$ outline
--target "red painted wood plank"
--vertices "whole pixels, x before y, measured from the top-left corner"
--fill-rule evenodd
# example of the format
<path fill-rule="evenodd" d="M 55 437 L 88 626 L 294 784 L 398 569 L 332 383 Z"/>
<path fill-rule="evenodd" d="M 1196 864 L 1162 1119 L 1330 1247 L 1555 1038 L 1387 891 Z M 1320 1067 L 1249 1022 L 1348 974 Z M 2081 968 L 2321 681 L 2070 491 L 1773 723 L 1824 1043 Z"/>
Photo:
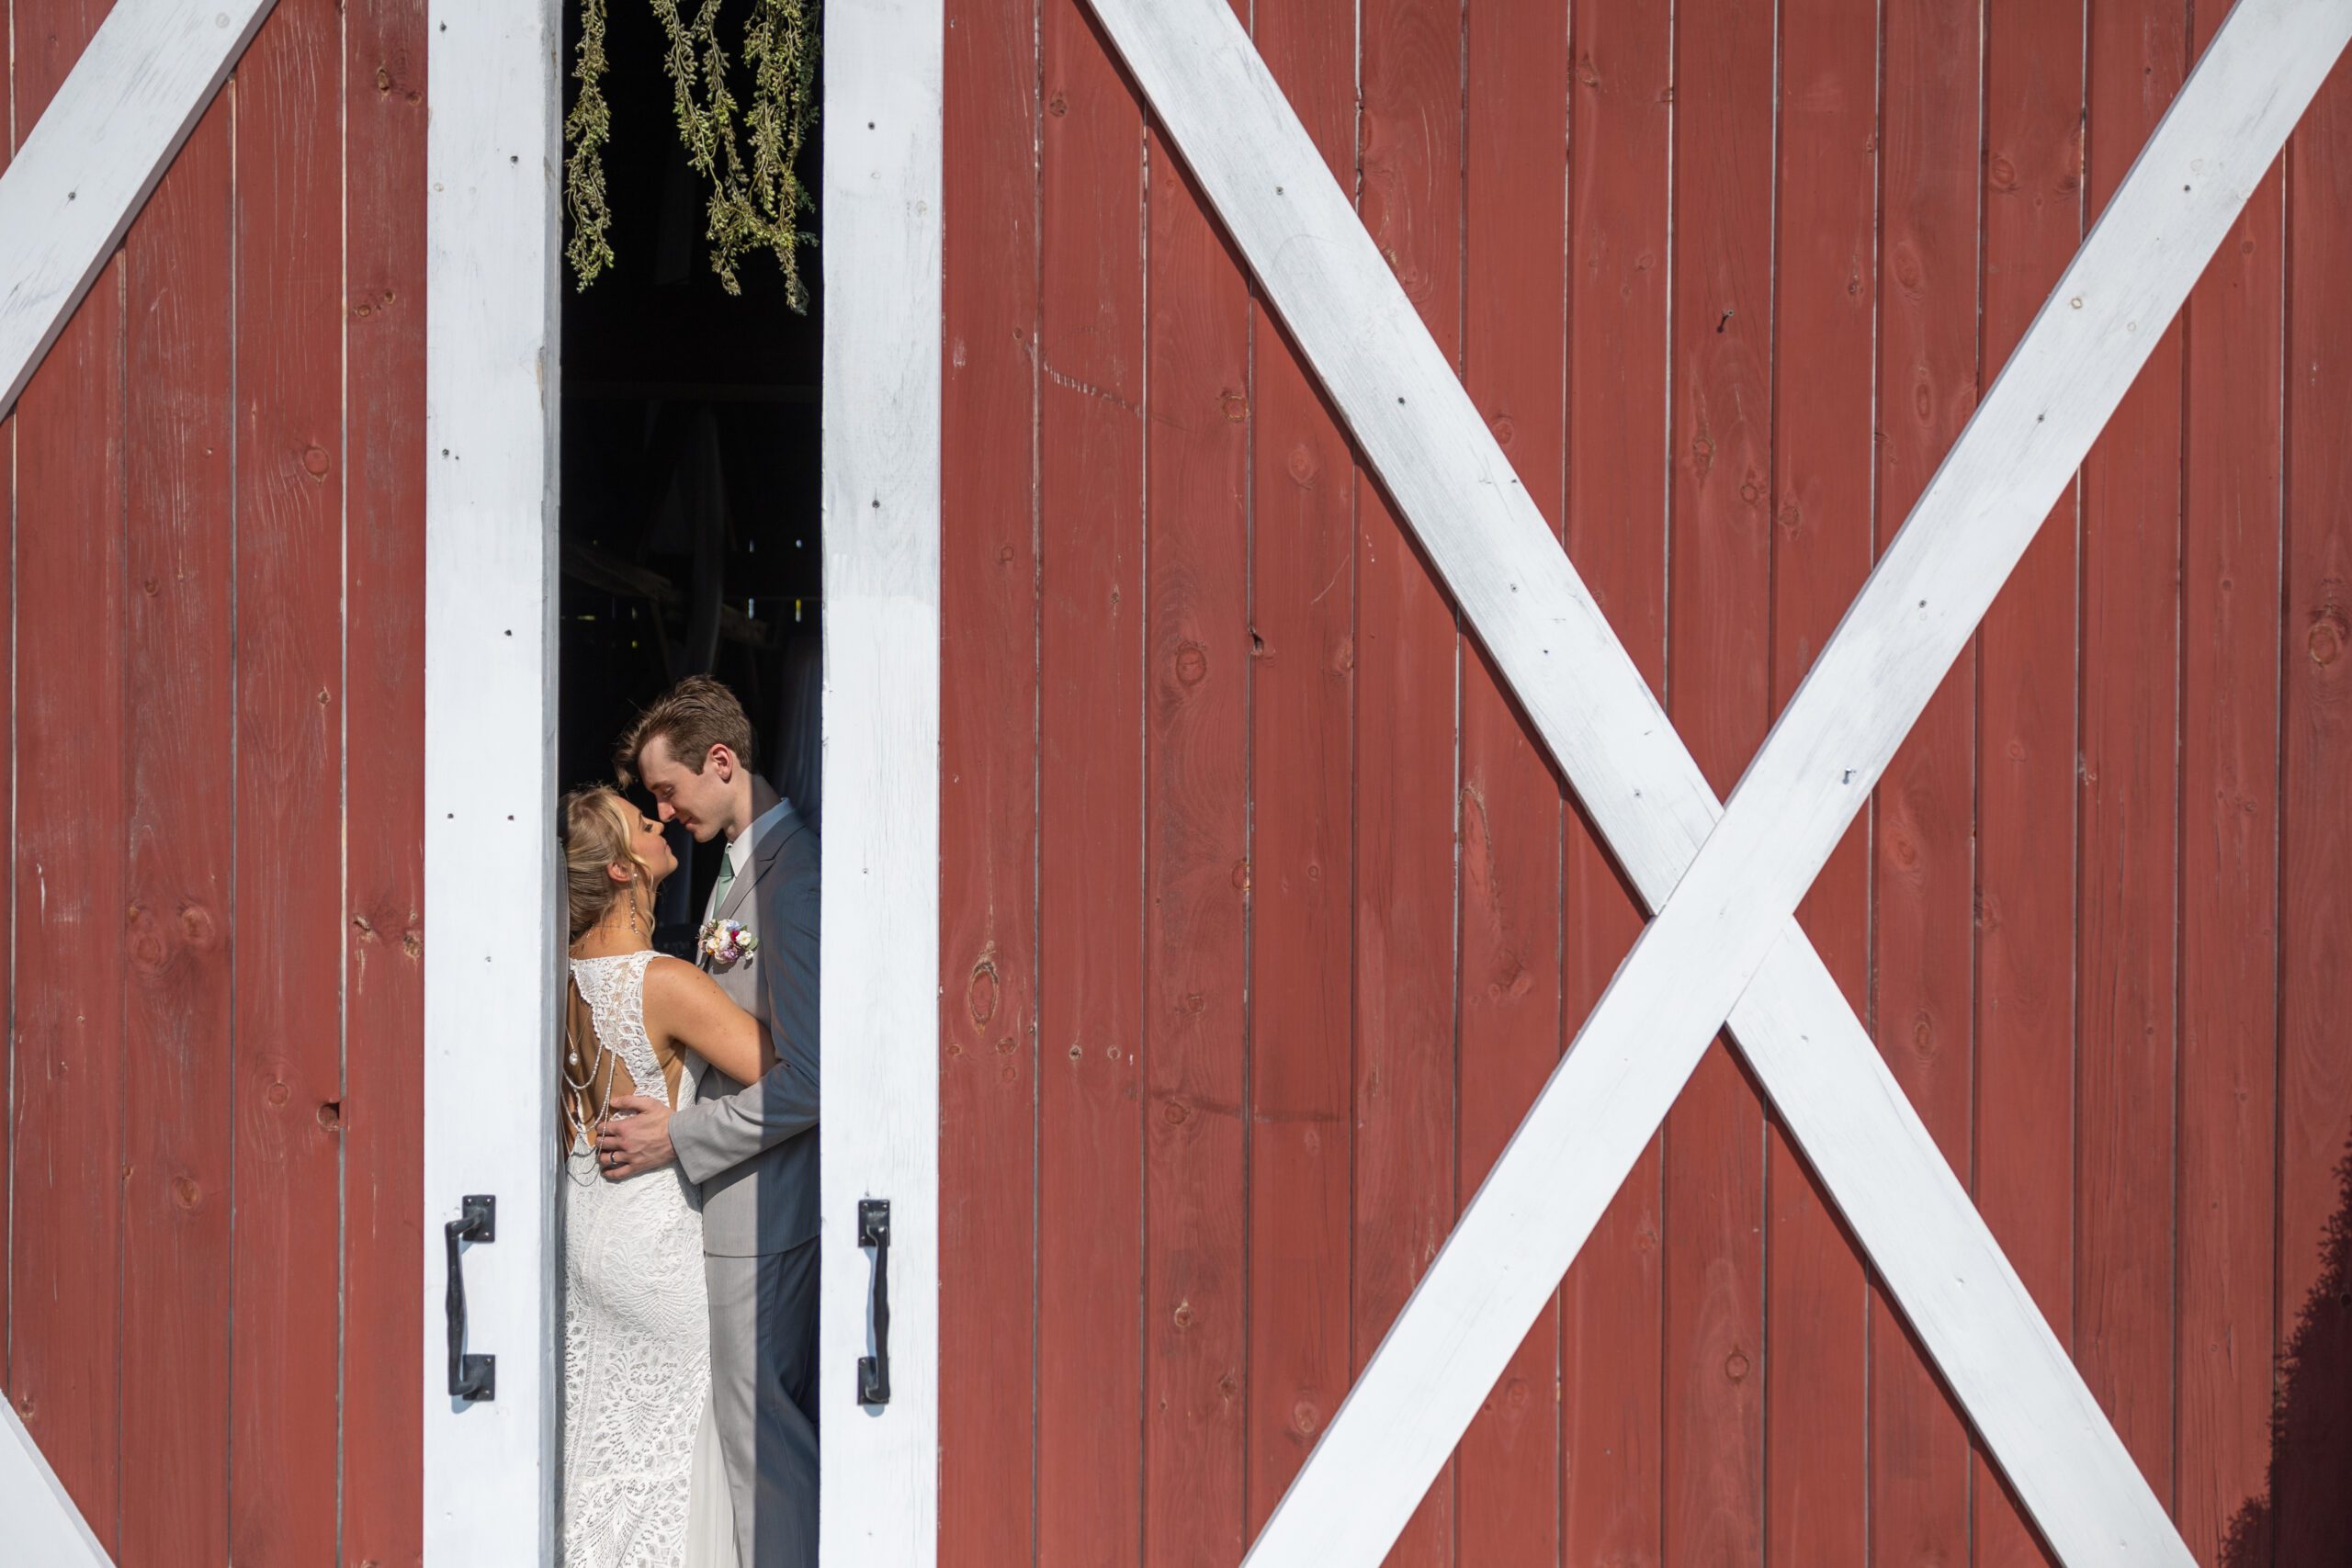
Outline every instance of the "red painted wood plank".
<path fill-rule="evenodd" d="M 1038 292 L 1037 41 L 1031 10 L 956 0 L 947 7 L 944 199 L 946 389 L 943 402 L 942 805 L 941 1327 L 941 1500 L 940 1552 L 949 1565 L 1033 1562 L 1035 1541 L 1037 954 L 1037 476 L 1035 454 Z"/>
<path fill-rule="evenodd" d="M 1246 1186 L 1250 624 L 1250 299 L 1243 278 L 1170 141 L 1149 135 L 1146 640 L 1146 1258 L 1144 1558 L 1155 1563 L 1238 1562 L 1245 1546 Z"/>
<path fill-rule="evenodd" d="M 45 784 L 16 801 L 15 1036 L 9 1393 L 26 1425 L 101 1542 L 112 1552 L 120 1543 L 120 1269 L 124 1065 L 121 1053 L 124 759 L 115 744 L 93 748 L 91 737 L 119 735 L 126 693 L 122 669 L 123 274 L 119 259 L 103 270 L 20 398 L 16 413 L 16 777 Z M 108 8 L 96 0 L 61 0 L 16 17 L 16 113 L 22 135 L 48 104 Z"/>
<path fill-rule="evenodd" d="M 1038 1465 L 1040 1562 L 1103 1564 L 1136 1561 L 1140 1549 L 1141 1284 L 1143 848 L 1143 423 L 1142 127 L 1136 103 L 1077 0 L 1046 0 L 1043 14 L 1043 301 L 1040 343 L 1041 560 L 1040 870 L 1040 1337 Z"/>
<path fill-rule="evenodd" d="M 1521 481 L 1556 532 L 1565 504 L 1565 252 L 1568 67 L 1566 7 L 1481 1 L 1466 9 L 1464 368 L 1468 389 Z M 1456 1191 L 1476 1191 L 1559 1057 L 1562 786 L 1476 642 L 1464 637 L 1462 656 L 1460 1064 L 1461 1100 Z M 1551 1563 L 1558 1556 L 1558 1312 L 1555 1302 L 1539 1316 L 1468 1429 L 1459 1451 L 1458 1552 L 1463 1562 Z"/>
<path fill-rule="evenodd" d="M 2181 467 L 2181 345 L 2172 322 L 2083 468 L 2081 867 L 2078 893 L 2077 1360 L 2159 1497 L 2173 1497 L 2176 964 L 2177 635 Z M 2184 78 L 2187 46 L 2181 8 L 2134 0 L 2101 0 L 2090 13 L 2088 184 L 2092 218 L 2111 195 Z"/>
<path fill-rule="evenodd" d="M 1776 712 L 1786 703 L 1867 576 L 1872 557 L 1872 337 L 1876 300 L 1878 11 L 1871 0 L 1791 0 L 1782 12 L 1773 491 L 1771 699 Z M 1862 1266 L 1807 1167 L 1775 1122 L 1769 1140 L 1765 1422 L 1767 1561 L 1784 1564 L 1866 1561 L 1868 1289 Z M 1801 922 L 1860 1016 L 1868 1019 L 1871 882 L 1867 819 L 1849 831 L 1798 911 Z"/>
<path fill-rule="evenodd" d="M 1976 12 L 1951 5 L 1898 0 L 1884 10 L 1879 385 L 1880 480 L 1877 534 L 1881 549 L 1892 539 L 1976 405 L 1981 36 Z M 1875 1018 L 1879 1048 L 1951 1166 L 1967 1180 L 1972 1145 L 1975 680 L 1973 651 L 1964 652 L 1915 725 L 1874 794 L 1873 835 Z M 1871 1328 L 1871 1524 L 1873 1558 L 1889 1562 L 1961 1562 L 1969 1551 L 1971 1462 L 1968 1434 L 1889 1299 L 1874 1290 Z"/>
<path fill-rule="evenodd" d="M 2277 1270 L 2282 1367 L 2279 1441 L 2271 1473 L 2271 1541 L 2280 1568 L 2339 1555 L 2352 1520 L 2341 1463 L 2352 1429 L 2344 1395 L 2352 1328 L 2352 1263 L 2346 1229 L 2352 1208 L 2352 1041 L 2345 1027 L 2352 998 L 2342 934 L 2352 921 L 2352 818 L 2345 808 L 2345 780 L 2352 768 L 2352 463 L 2343 433 L 2352 423 L 2352 341 L 2341 328 L 2352 301 L 2352 193 L 2344 183 L 2352 164 L 2352 62 L 2340 61 L 2289 145 L 2288 479 L 2284 648 L 2282 1018 L 2278 1125 L 2279 1204 Z"/>
<path fill-rule="evenodd" d="M 225 96 L 206 113 L 131 231 L 126 246 L 126 678 L 137 699 L 126 704 L 128 919 L 123 1022 L 125 1136 L 121 1467 L 138 1481 L 125 1490 L 122 1561 L 223 1562 L 227 1560 L 231 1201 L 231 897 L 232 596 L 230 544 L 233 514 L 231 265 L 232 112 Z"/>
<path fill-rule="evenodd" d="M 2284 241 L 2281 182 L 2275 169 L 2257 189 L 2191 297 L 2184 318 L 2187 379 L 2182 666 L 2179 1214 L 2176 1274 L 2179 1303 L 2176 1518 L 2200 1562 L 2218 1562 L 2235 1514 L 2266 1486 L 2273 1362 L 2278 908 L 2279 534 L 2283 452 Z M 2199 50 L 2219 28 L 2222 6 L 2191 14 Z"/>
<path fill-rule="evenodd" d="M 1676 71 L 1668 712 L 1718 795 L 1725 795 L 1764 739 L 1770 714 L 1770 565 L 1773 302 L 1771 289 L 1774 17 L 1770 8 L 1708 0 L 1677 11 Z M 1757 1561 L 1763 1549 L 1764 1125 L 1757 1093 L 1718 1040 L 1668 1117 L 1665 1142 L 1665 1558 L 1668 1562 Z"/>
<path fill-rule="evenodd" d="M 1455 897 L 1458 642 L 1452 608 L 1368 472 L 1360 482 L 1357 639 L 1355 973 L 1356 977 L 1354 1361 L 1361 1371 L 1453 1225 L 1457 1118 L 1457 915 Z M 1462 98 L 1461 14 L 1458 0 L 1374 0 L 1360 6 L 1362 218 L 1442 348 L 1458 366 L 1461 348 Z M 1453 1562 L 1455 1466 L 1450 1461 L 1391 1551 L 1392 1562 Z"/>
<path fill-rule="evenodd" d="M 423 0 L 373 0 L 345 9 L 346 424 L 348 736 L 365 760 L 347 774 L 348 905 L 343 925 L 345 1038 L 341 1121 L 345 1175 L 342 1556 L 345 1563 L 416 1564 L 422 1552 L 422 1408 L 415 1391 L 424 1384 L 423 1170 L 415 1132 L 423 1117 L 422 843 L 414 834 L 372 831 L 370 825 L 424 819 L 424 232 L 414 219 L 425 204 L 426 7 Z"/>
<path fill-rule="evenodd" d="M 342 798 L 342 278 L 338 247 L 320 244 L 322 216 L 341 210 L 340 20 L 334 0 L 281 0 L 237 70 L 237 429 L 234 1132 L 231 1468 L 232 1553 L 239 1562 L 319 1561 L 335 1550 L 339 1343 L 341 1019 L 344 943 Z"/>
<path fill-rule="evenodd" d="M 6 510 L 13 540 L 16 523 L 17 468 L 14 408 L 0 415 L 0 479 L 6 480 Z M 0 71 L 0 173 L 4 173 L 11 160 L 17 136 L 13 71 Z M 10 594 L 8 648 L 0 650 L 0 676 L 14 693 L 15 581 L 17 567 L 13 544 L 5 567 L 0 569 L 0 585 Z M 0 1203 L 5 1203 L 14 1190 L 13 1118 L 0 1117 Z M 11 830 L 9 846 L 8 898 L 0 899 L 0 942 L 13 953 L 16 834 Z M 12 699 L 8 733 L 9 778 L 0 780 L 0 815 L 12 823 L 16 820 L 13 777 L 16 726 Z M 9 1291 L 0 1287 L 0 1393 L 12 1386 L 6 1347 L 9 1342 Z M 14 1018 L 14 976 L 12 972 L 0 975 L 0 1016 Z M 0 1272 L 6 1269 L 9 1243 L 6 1221 L 0 1221 Z M 13 26 L 14 0 L 0 0 L 0 21 Z M 17 1056 L 13 1026 L 6 1043 L 9 1062 Z M 12 1203 L 0 1211 L 13 1214 Z"/>
<path fill-rule="evenodd" d="M 1652 687 L 1664 690 L 1668 429 L 1667 417 L 1673 100 L 1670 16 L 1665 7 L 1635 9 L 1603 0 L 1580 0 L 1571 11 L 1566 543 L 1571 558 Z M 1562 1295 L 1562 1561 L 1572 1568 L 1660 1563 L 1663 1560 L 1662 1142 L 1653 1139 L 1566 1277 Z M 1640 910 L 1587 822 L 1571 814 L 1564 853 L 1563 1016 L 1570 1032 L 1590 1010 L 1642 926 Z"/>
<path fill-rule="evenodd" d="M 2074 1057 L 2076 678 L 2077 502 L 2072 491 L 2059 503 L 1992 606 L 1979 636 L 1977 1111 L 1974 1190 L 1981 1212 L 2058 1336 L 2073 1341 Z M 2076 249 L 2082 231 L 2082 9 L 2031 0 L 1990 0 L 1986 22 L 1983 368 L 1996 374 Z M 1984 1568 L 2041 1563 L 2044 1555 L 1993 1467 L 1979 1455 L 1973 1499 L 1976 1560 Z"/>
<path fill-rule="evenodd" d="M 1251 636 L 1250 1048 L 1247 1533 L 1261 1529 L 1351 1382 L 1352 816 L 1356 573 L 1354 472 L 1349 445 L 1271 310 L 1252 310 Z M 1258 9 L 1255 44 L 1337 179 L 1352 189 L 1355 161 L 1354 0 L 1306 0 Z"/>

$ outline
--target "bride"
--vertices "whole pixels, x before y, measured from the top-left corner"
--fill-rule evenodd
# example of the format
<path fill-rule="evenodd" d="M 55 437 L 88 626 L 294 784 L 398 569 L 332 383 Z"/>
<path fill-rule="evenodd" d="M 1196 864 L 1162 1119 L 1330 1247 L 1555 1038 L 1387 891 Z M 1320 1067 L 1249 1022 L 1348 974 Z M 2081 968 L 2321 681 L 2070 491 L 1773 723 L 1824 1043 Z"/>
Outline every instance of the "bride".
<path fill-rule="evenodd" d="M 606 786 L 570 794 L 562 807 L 571 944 L 560 1089 L 566 1175 L 563 1562 L 567 1568 L 738 1568 L 730 1497 L 711 1412 L 708 1324 L 700 1206 L 695 1189 L 673 1165 L 620 1183 L 603 1180 L 595 1168 L 595 1130 L 615 1100 L 630 1093 L 664 1093 L 673 1109 L 691 1102 L 707 1065 L 740 1082 L 755 1082 L 774 1061 L 763 1029 L 696 966 L 654 953 L 650 943 L 654 888 L 677 867 L 660 826 Z"/>

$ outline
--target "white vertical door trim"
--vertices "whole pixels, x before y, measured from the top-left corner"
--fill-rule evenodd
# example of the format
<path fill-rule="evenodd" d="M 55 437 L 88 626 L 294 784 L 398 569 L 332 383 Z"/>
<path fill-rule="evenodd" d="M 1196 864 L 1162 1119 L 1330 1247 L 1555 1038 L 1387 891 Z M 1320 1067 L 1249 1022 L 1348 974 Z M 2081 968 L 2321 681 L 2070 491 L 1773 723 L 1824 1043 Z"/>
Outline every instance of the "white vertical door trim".
<path fill-rule="evenodd" d="M 941 0 L 836 0 L 824 12 L 822 523 L 825 657 L 820 1077 L 824 1085 L 820 1392 L 823 1438 L 820 1557 L 829 1568 L 927 1568 L 935 1561 L 937 1524 L 938 899 L 943 85 L 945 18 Z M 857 1359 L 870 1352 L 869 1303 L 876 1254 L 857 1242 L 858 1202 L 871 1197 L 891 1202 L 888 1404 L 859 1404 Z"/>
<path fill-rule="evenodd" d="M 434 1567 L 552 1562 L 560 1340 L 554 1292 L 556 1178 L 551 1046 L 561 939 L 555 840 L 558 230 L 559 0 L 431 0 L 429 14 L 424 966 L 424 1556 Z M 495 1241 L 465 1249 L 469 1351 L 495 1356 L 495 1399 L 462 1404 L 448 1394 L 444 1226 L 472 1193 L 497 1198 Z"/>
<path fill-rule="evenodd" d="M 1093 0 L 1105 27 L 1523 704 L 1654 906 L 1672 888 L 1717 815 L 1712 796 L 1369 242 L 1238 24 L 1204 0 Z M 2067 1561 L 2113 1561 L 2144 1548 L 2178 1560 L 2179 1540 L 1818 961 L 1786 919 L 1773 958 L 1732 1018 L 1761 1077 L 1814 1146 L 1838 1197 L 1915 1321 Z M 1430 1360 L 1473 1352 L 1446 1370 L 1408 1368 L 1410 1396 L 1378 1413 L 1344 1409 L 1253 1554 L 1253 1562 L 1375 1561 L 1414 1505 L 1525 1323 L 1475 1344 L 1432 1344 Z M 2321 6 L 2245 6 L 2230 24 L 2245 34 L 2239 61 L 2265 77 L 2284 51 L 2323 49 L 2316 68 L 2290 70 L 2283 120 L 2257 98 L 2271 82 L 2247 79 L 2204 95 L 2277 133 L 2222 158 L 2182 157 L 2189 230 L 2225 227 L 2342 42 Z M 2106 254 L 2156 269 L 2184 292 L 2205 256 L 2177 221 L 2141 229 L 2153 255 L 2111 236 Z M 2121 310 L 2104 323 L 2111 338 L 2154 341 L 2177 296 L 2154 319 Z M 2237 127 L 2175 110 L 2173 152 L 2192 133 L 2226 145 Z M 1497 1258 L 1532 1299 L 1539 1305 L 1557 1272 Z M 2045 334 L 2045 366 L 2086 349 L 2063 329 Z M 1589 1052 L 1579 1075 L 1602 1095 L 1621 1088 Z M 1535 1201 L 1520 1216 L 1539 1225 L 1558 1221 L 1557 1206 Z M 1388 1462 L 1399 1447 L 1424 1450 L 1402 1470 Z M 1940 476 L 1948 505 L 1955 494 L 1956 462 Z M 2131 376 L 2123 366 L 2093 431 Z M 1975 443 L 2000 457 L 1997 426 Z M 1655 1119 L 1635 1118 L 1634 1153 Z M 1636 1055 L 1616 1065 L 1628 1073 L 1649 1069 Z M 2154 139 L 2141 166 L 2164 160 Z"/>
<path fill-rule="evenodd" d="M 11 1404 L 0 1399 L 0 1415 L 5 1415 L 7 1435 L 0 1438 L 0 1517 L 6 1517 L 11 1560 L 41 1564 L 46 1568 L 113 1568 L 112 1560 L 89 1527 Z"/>
<path fill-rule="evenodd" d="M 117 0 L 0 179 L 0 419 L 7 413 L 266 16 L 276 0 Z"/>

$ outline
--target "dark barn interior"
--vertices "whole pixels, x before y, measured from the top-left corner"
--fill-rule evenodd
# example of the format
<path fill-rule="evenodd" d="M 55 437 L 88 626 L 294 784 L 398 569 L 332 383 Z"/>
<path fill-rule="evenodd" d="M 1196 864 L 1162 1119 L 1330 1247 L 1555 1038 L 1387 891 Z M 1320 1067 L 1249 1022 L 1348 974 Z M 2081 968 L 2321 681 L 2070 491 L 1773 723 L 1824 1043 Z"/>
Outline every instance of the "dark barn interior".
<path fill-rule="evenodd" d="M 615 265 L 583 290 L 567 268 L 561 324 L 561 626 L 560 775 L 569 785 L 609 778 L 611 740 L 638 707 L 688 673 L 714 673 L 741 695 L 759 734 L 759 767 L 796 804 L 816 807 L 820 581 L 819 460 L 821 282 L 813 247 L 800 257 L 812 299 L 806 315 L 791 310 L 775 260 L 763 253 L 740 265 L 741 295 L 729 295 L 711 268 L 704 231 L 707 186 L 680 147 L 659 27 L 648 6 L 612 6 L 606 31 L 612 135 L 605 153 Z M 657 944 L 683 953 L 718 862 L 673 830 L 685 871 L 663 890 Z M 801 175 L 813 194 L 819 167 L 813 141 Z M 577 14 L 568 22 L 567 62 L 577 49 Z"/>

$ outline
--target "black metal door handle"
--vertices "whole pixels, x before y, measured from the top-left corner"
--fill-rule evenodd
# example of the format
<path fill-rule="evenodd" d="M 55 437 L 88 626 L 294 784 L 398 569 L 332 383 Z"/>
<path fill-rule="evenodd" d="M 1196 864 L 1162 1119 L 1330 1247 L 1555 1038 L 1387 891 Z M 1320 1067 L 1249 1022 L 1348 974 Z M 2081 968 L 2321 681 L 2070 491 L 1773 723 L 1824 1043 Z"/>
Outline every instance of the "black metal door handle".
<path fill-rule="evenodd" d="M 495 1399 L 494 1355 L 464 1353 L 468 1306 L 462 1274 L 462 1242 L 494 1242 L 495 1197 L 487 1195 L 468 1195 L 461 1200 L 461 1217 L 447 1223 L 445 1227 L 447 1252 L 446 1304 L 448 1361 L 448 1390 L 450 1396 L 467 1403 Z"/>
<path fill-rule="evenodd" d="M 887 1404 L 890 1398 L 888 1359 L 889 1308 L 888 1285 L 890 1204 L 888 1200 L 860 1200 L 858 1245 L 876 1248 L 870 1299 L 870 1316 L 875 1354 L 859 1358 L 859 1403 L 870 1405 Z"/>

